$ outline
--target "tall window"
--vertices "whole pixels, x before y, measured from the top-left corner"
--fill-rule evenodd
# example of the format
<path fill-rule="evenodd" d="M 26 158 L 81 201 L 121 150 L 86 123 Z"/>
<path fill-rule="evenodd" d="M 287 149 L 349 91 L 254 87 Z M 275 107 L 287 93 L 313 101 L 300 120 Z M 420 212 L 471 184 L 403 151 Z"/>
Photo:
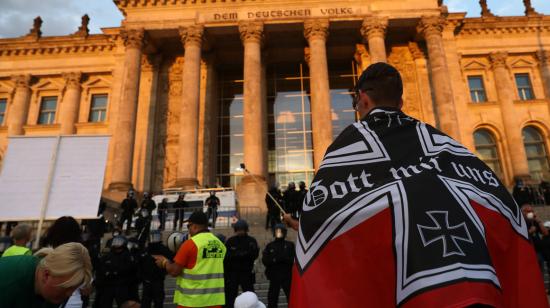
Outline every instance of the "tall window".
<path fill-rule="evenodd" d="M 0 125 L 4 125 L 5 115 L 7 104 L 7 99 L 3 98 L 0 98 Z"/>
<path fill-rule="evenodd" d="M 493 136 L 492 133 L 485 129 L 479 129 L 474 132 L 474 136 L 475 148 L 477 153 L 483 162 L 487 164 L 499 178 L 502 178 L 502 170 L 499 158 L 497 145 Z"/>
<path fill-rule="evenodd" d="M 531 82 L 529 76 L 529 74 L 523 73 L 521 74 L 515 74 L 515 79 L 518 92 L 519 96 L 521 100 L 530 100 L 534 99 L 534 97 Z"/>
<path fill-rule="evenodd" d="M 54 97 L 42 97 L 39 115 L 38 122 L 38 124 L 53 124 L 55 120 L 55 116 L 57 104 L 57 97 L 53 96 Z"/>
<path fill-rule="evenodd" d="M 529 169 L 531 175 L 534 179 L 539 180 L 543 179 L 547 180 L 550 179 L 550 168 L 548 160 L 547 152 L 543 136 L 536 127 L 528 126 L 523 129 L 523 140 L 527 157 Z"/>
<path fill-rule="evenodd" d="M 105 121 L 108 98 L 108 94 L 93 94 L 92 97 L 89 118 L 89 122 L 101 122 Z"/>
<path fill-rule="evenodd" d="M 470 91 L 471 99 L 472 102 L 486 102 L 487 100 L 486 94 L 485 90 L 482 76 L 468 76 L 468 83 Z"/>
<path fill-rule="evenodd" d="M 349 91 L 356 85 L 357 75 L 354 63 L 350 62 L 344 63 L 333 63 L 329 70 L 330 74 L 329 78 L 331 102 L 331 112 L 333 136 L 333 140 L 347 127 L 356 121 L 356 113 L 352 106 L 353 95 L 353 91 Z"/>

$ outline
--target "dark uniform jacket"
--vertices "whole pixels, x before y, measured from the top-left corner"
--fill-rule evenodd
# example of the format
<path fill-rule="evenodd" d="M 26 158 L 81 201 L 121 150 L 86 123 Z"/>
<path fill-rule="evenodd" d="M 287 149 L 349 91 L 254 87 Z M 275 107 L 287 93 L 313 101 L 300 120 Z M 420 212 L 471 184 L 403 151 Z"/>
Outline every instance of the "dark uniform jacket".
<path fill-rule="evenodd" d="M 265 272 L 266 276 L 269 280 L 286 279 L 290 279 L 292 275 L 292 268 L 295 256 L 295 247 L 294 243 L 283 239 L 276 239 L 267 245 L 263 252 L 262 261 L 266 268 Z"/>
<path fill-rule="evenodd" d="M 225 273 L 231 272 L 248 273 L 252 273 L 253 269 L 254 263 L 259 254 L 259 248 L 256 239 L 248 235 L 236 235 L 229 238 L 225 243 L 227 250 L 224 261 Z"/>

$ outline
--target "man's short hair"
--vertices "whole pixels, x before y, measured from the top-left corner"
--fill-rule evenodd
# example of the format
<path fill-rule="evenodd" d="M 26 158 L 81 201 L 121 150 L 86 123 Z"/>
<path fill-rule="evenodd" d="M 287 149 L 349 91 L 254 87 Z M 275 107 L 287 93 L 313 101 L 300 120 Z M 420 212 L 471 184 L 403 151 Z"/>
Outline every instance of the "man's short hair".
<path fill-rule="evenodd" d="M 403 95 L 403 85 L 401 76 L 397 69 L 387 63 L 379 62 L 369 66 L 361 75 L 356 86 L 356 92 L 363 91 L 373 100 L 375 105 L 388 105 L 397 107 Z"/>
<path fill-rule="evenodd" d="M 31 226 L 27 224 L 18 224 L 12 231 L 12 236 L 15 241 L 26 239 L 30 239 L 32 230 Z"/>

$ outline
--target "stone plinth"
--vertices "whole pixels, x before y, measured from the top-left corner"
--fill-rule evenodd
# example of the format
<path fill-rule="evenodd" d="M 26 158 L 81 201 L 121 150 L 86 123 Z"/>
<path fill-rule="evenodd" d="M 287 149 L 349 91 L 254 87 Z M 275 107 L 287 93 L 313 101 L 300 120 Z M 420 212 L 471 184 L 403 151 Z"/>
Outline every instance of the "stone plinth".
<path fill-rule="evenodd" d="M 265 178 L 256 176 L 249 175 L 244 177 L 238 185 L 236 190 L 238 201 L 238 205 L 240 213 L 247 213 L 248 216 L 256 216 L 265 218 L 265 213 L 267 209 L 265 201 L 265 197 L 267 192 L 267 186 Z"/>

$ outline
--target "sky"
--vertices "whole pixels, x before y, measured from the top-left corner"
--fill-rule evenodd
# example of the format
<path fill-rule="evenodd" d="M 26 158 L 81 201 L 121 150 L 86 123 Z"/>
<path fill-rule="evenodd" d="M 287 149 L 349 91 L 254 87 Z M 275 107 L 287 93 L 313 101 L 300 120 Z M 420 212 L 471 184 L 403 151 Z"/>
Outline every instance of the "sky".
<path fill-rule="evenodd" d="M 43 21 L 42 28 L 43 36 L 60 35 L 66 35 L 75 32 L 80 24 L 82 15 L 88 14 L 91 20 L 89 26 L 91 33 L 101 33 L 100 28 L 119 26 L 123 17 L 114 4 L 112 0 L 0 0 L 0 38 L 15 37 L 27 34 L 32 26 L 34 18 L 40 15 Z M 523 15 L 524 11 L 523 0 L 488 0 L 489 7 L 494 14 L 502 16 Z M 479 0 L 443 0 L 451 12 L 467 12 L 469 17 L 480 16 Z M 550 15 L 550 0 L 532 0 L 532 4 L 538 12 Z"/>

